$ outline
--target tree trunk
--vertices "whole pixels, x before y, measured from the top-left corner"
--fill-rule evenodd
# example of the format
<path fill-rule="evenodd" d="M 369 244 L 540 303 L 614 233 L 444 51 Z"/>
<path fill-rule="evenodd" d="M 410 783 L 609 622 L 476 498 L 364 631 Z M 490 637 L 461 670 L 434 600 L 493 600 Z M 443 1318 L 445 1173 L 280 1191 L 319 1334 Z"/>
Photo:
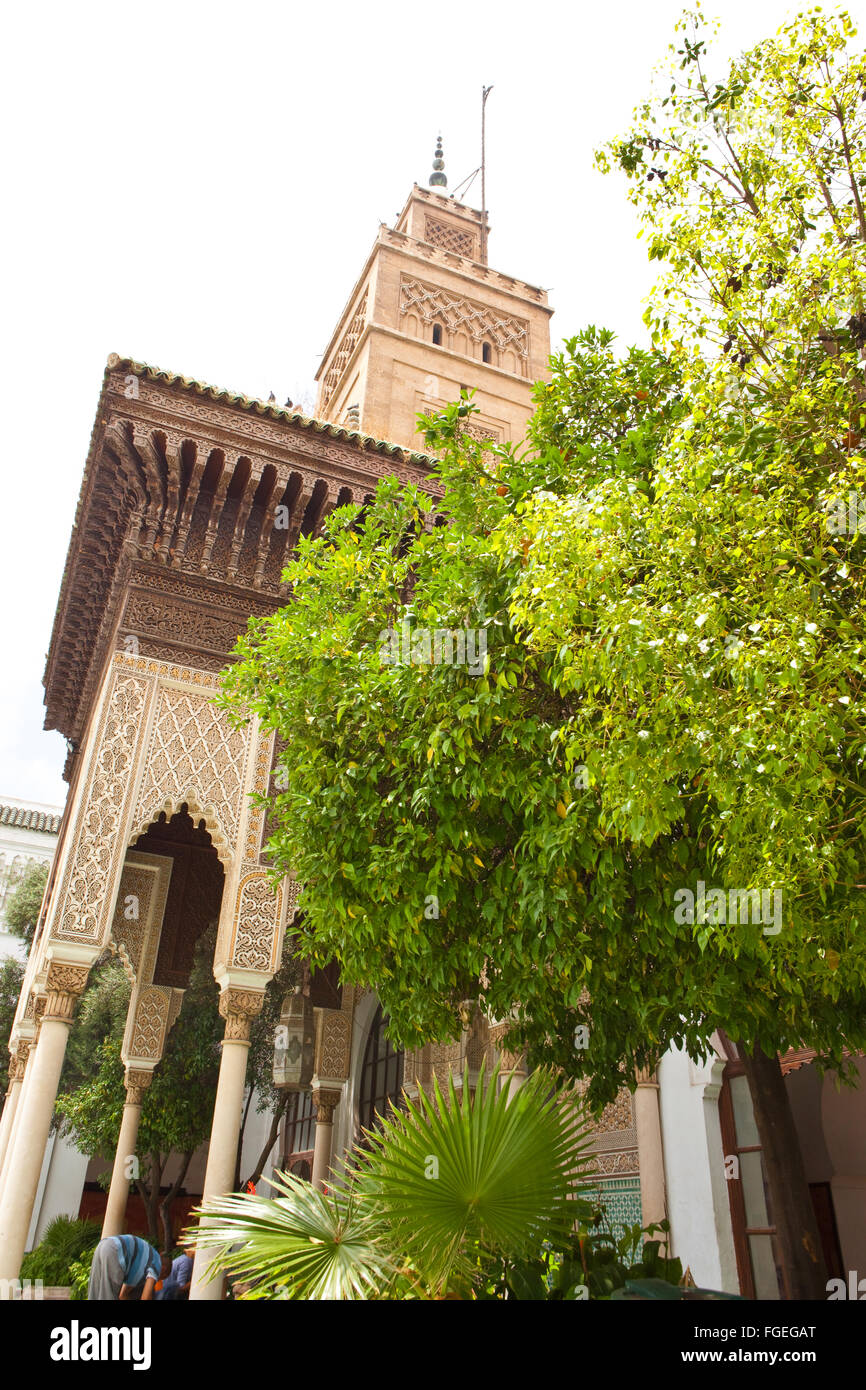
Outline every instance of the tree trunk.
<path fill-rule="evenodd" d="M 809 1191 L 804 1165 L 784 1080 L 778 1058 L 767 1056 L 756 1043 L 749 1052 L 743 1047 L 739 1048 L 750 1090 L 756 1124 L 761 1143 L 774 1223 L 787 1279 L 787 1297 L 792 1300 L 826 1300 L 827 1276 L 816 1218 Z"/>
<path fill-rule="evenodd" d="M 192 1149 L 183 1153 L 181 1166 L 177 1178 L 160 1204 L 160 1215 L 163 1237 L 162 1249 L 168 1253 L 174 1245 L 171 1223 L 171 1211 L 172 1205 L 184 1181 L 192 1156 Z"/>
<path fill-rule="evenodd" d="M 253 1173 L 247 1181 L 256 1184 L 259 1180 L 266 1162 L 278 1137 L 280 1123 L 289 1098 L 289 1092 L 284 1091 L 281 1096 L 280 1101 L 273 1115 L 269 1134 L 260 1154 Z"/>
<path fill-rule="evenodd" d="M 148 1224 L 148 1237 L 151 1244 L 158 1248 L 159 1242 L 159 1207 L 162 1166 L 161 1158 L 158 1152 L 152 1152 L 149 1156 L 149 1180 L 147 1192 L 146 1209 Z"/>
<path fill-rule="evenodd" d="M 243 1147 L 245 1128 L 255 1087 L 250 1085 L 247 1094 L 238 1139 L 233 1191 L 241 1191 L 241 1159 Z"/>

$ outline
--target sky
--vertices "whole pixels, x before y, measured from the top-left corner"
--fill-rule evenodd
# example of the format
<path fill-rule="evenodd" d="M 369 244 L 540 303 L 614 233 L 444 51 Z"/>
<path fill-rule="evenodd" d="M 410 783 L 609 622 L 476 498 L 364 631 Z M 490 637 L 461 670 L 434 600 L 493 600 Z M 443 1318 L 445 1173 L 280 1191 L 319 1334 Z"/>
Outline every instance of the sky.
<path fill-rule="evenodd" d="M 620 174 L 604 177 L 594 169 L 593 150 L 627 129 L 632 110 L 647 94 L 683 7 L 681 0 L 549 0 L 537 9 L 524 2 L 350 3 L 295 6 L 269 0 L 112 4 L 81 2 L 7 8 L 0 71 L 0 111 L 6 143 L 0 179 L 4 199 L 0 349 L 4 401 L 3 504 L 0 508 L 0 593 L 3 597 L 5 659 L 0 666 L 0 798 L 63 804 L 65 743 L 58 733 L 43 731 L 42 674 L 106 357 L 112 352 L 254 396 L 313 402 L 314 372 L 382 222 L 393 224 L 414 182 L 427 185 L 437 134 L 442 134 L 450 189 L 480 163 L 480 89 L 493 85 L 487 105 L 487 195 L 492 266 L 550 291 L 554 344 L 592 323 L 613 329 L 622 343 L 645 341 L 641 314 L 653 277 Z M 770 35 L 805 5 L 763 0 L 705 0 L 704 12 L 721 20 L 718 61 Z M 866 0 L 847 5 L 863 27 Z M 466 200 L 477 207 L 478 179 Z"/>

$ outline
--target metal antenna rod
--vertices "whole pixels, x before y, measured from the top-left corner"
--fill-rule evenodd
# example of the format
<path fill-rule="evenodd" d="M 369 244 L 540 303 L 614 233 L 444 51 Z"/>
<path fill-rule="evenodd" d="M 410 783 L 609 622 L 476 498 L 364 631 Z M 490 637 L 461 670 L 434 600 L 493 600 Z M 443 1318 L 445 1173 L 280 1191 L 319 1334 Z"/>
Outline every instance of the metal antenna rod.
<path fill-rule="evenodd" d="M 482 88 L 481 154 L 481 199 L 482 203 L 481 244 L 481 263 L 487 265 L 487 218 L 486 195 L 486 111 L 486 101 L 493 86 Z"/>

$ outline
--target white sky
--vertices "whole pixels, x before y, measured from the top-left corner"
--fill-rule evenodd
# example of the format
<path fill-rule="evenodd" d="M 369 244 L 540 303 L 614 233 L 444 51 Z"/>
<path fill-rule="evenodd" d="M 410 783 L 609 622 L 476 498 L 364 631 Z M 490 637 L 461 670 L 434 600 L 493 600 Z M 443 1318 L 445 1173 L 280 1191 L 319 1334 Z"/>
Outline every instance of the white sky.
<path fill-rule="evenodd" d="M 105 359 L 111 351 L 255 396 L 299 399 L 306 390 L 382 220 L 392 224 L 414 181 L 427 184 L 436 135 L 442 133 L 451 188 L 479 163 L 480 88 L 495 85 L 488 102 L 488 193 L 491 264 L 550 290 L 555 342 L 591 323 L 612 327 L 623 340 L 644 341 L 640 312 L 652 277 L 621 178 L 594 172 L 592 149 L 624 129 L 672 35 L 680 0 L 627 0 L 411 4 L 409 0 L 298 6 L 263 0 L 121 4 L 81 2 L 7 8 L 0 85 L 4 154 L 4 331 L 0 345 L 5 411 L 0 557 L 6 636 L 0 688 L 0 795 L 60 804 L 65 799 L 63 739 L 43 730 L 41 677 Z M 707 0 L 706 10 L 723 21 L 720 53 L 749 48 L 804 6 L 770 0 Z M 847 6 L 863 26 L 866 0 Z M 481 201 L 477 179 L 467 201 Z"/>

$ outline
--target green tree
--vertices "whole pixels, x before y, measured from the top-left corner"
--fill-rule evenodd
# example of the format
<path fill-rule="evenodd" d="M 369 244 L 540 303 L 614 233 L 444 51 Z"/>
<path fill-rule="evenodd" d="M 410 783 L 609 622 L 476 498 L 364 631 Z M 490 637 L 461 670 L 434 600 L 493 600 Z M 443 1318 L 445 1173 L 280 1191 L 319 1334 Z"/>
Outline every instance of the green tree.
<path fill-rule="evenodd" d="M 43 897 L 50 870 L 50 863 L 42 860 L 28 862 L 18 873 L 8 897 L 5 912 L 5 920 L 8 931 L 26 941 L 29 949 L 37 925 Z"/>
<path fill-rule="evenodd" d="M 145 1095 L 139 1129 L 136 1188 L 146 1207 L 150 1239 L 167 1247 L 172 1243 L 172 1210 L 196 1148 L 209 1137 L 219 1068 L 219 1048 L 225 1024 L 218 1011 L 219 991 L 211 972 L 216 933 L 212 928 L 197 944 L 192 973 L 179 1018 L 168 1036 L 165 1051 Z M 69 1040 L 57 1108 L 61 1126 L 81 1151 L 113 1162 L 125 1100 L 124 1069 L 120 1054 L 130 996 L 130 985 L 121 963 L 109 956 L 95 966 Z M 241 1187 L 240 1162 L 245 1127 L 255 1095 L 259 1112 L 272 1111 L 268 1137 L 246 1181 L 257 1182 L 275 1142 L 287 1095 L 276 1091 L 272 1082 L 274 1034 L 283 994 L 296 982 L 298 965 L 290 960 L 267 987 L 263 1008 L 252 1027 L 247 1079 L 248 1087 L 239 1141 L 236 1186 Z M 171 1184 L 164 1183 L 171 1157 L 179 1158 Z"/>
<path fill-rule="evenodd" d="M 190 981 L 179 1017 L 169 1035 L 162 1059 L 145 1094 L 138 1136 L 134 1184 L 146 1207 L 150 1240 L 167 1248 L 172 1242 L 171 1211 L 194 1151 L 209 1135 L 218 1071 L 222 1022 L 218 1013 L 218 991 L 211 969 L 214 941 L 211 931 L 198 943 Z M 70 1061 L 63 1079 L 67 1087 L 58 1098 L 57 1110 L 63 1129 L 82 1152 L 114 1162 L 125 1096 L 124 1071 L 120 1050 L 131 988 L 119 963 L 112 960 L 102 965 L 84 996 L 77 1024 L 70 1036 Z M 164 1175 L 171 1155 L 181 1155 L 178 1170 L 166 1193 L 162 1191 Z"/>
<path fill-rule="evenodd" d="M 0 961 L 0 1037 L 4 1041 L 0 1053 L 0 1115 L 6 1098 L 6 1094 L 9 1084 L 9 1065 L 10 1057 L 8 1043 L 23 982 L 25 965 L 14 957 L 8 957 Z"/>
<path fill-rule="evenodd" d="M 804 1045 L 844 1073 L 845 1052 L 866 1046 L 866 945 L 859 852 L 863 831 L 863 579 L 860 529 L 828 524 L 866 490 L 860 434 L 863 238 L 858 202 L 864 171 L 863 60 L 846 55 L 851 22 L 812 15 L 737 62 L 722 84 L 703 78 L 704 40 L 690 36 L 674 62 L 688 93 L 642 110 L 638 131 L 613 147 L 648 221 L 650 255 L 670 265 L 650 317 L 655 348 L 615 359 L 609 334 L 588 329 L 553 360 L 552 382 L 540 388 L 529 453 L 487 449 L 465 433 L 468 400 L 427 425 L 448 526 L 427 528 L 428 497 L 385 481 L 368 509 L 334 514 L 322 540 L 303 540 L 288 573 L 294 602 L 273 618 L 252 623 L 224 680 L 224 701 L 240 718 L 252 710 L 286 739 L 273 856 L 304 882 L 304 947 L 321 964 L 336 955 L 346 979 L 375 985 L 404 1046 L 454 1035 L 466 1000 L 476 998 L 541 1057 L 590 1080 L 590 1097 L 600 1103 L 673 1043 L 704 1056 L 717 1026 L 739 1042 L 747 1066 L 792 1296 L 824 1296 L 818 1237 L 775 1053 Z M 484 661 L 438 662 L 430 632 L 468 627 L 485 635 Z M 721 894 L 687 919 L 682 900 L 703 882 Z M 767 110 L 786 125 L 784 149 L 759 134 Z"/>

